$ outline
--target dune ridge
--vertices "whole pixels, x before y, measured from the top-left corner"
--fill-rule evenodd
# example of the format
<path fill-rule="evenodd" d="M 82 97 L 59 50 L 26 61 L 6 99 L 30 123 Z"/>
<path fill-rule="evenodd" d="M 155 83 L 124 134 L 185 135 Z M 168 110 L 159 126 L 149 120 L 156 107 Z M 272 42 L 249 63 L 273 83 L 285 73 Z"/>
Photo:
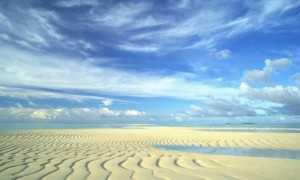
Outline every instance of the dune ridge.
<path fill-rule="evenodd" d="M 24 130 L 0 131 L 0 179 L 12 179 L 57 179 L 86 179 L 90 180 L 97 179 L 216 179 L 300 179 L 300 160 L 272 158 L 241 157 L 214 155 L 163 150 L 154 148 L 153 145 L 178 145 L 224 147 L 244 147 L 293 150 L 300 151 L 300 134 L 292 133 L 262 133 L 240 132 L 214 132 L 200 131 L 196 128 L 166 127 L 146 127 L 141 128 L 107 129 L 53 130 Z"/>

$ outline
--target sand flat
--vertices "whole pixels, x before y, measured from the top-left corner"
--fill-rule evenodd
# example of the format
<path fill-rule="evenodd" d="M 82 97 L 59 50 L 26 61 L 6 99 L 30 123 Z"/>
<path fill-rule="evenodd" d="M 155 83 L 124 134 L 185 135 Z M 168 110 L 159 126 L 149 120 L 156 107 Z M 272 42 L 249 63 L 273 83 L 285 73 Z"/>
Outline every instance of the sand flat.
<path fill-rule="evenodd" d="M 237 147 L 269 149 L 279 149 L 300 151 L 300 134 L 292 133 L 223 132 L 200 131 L 196 128 L 164 127 L 139 126 L 138 128 L 110 129 L 54 130 L 26 130 L 0 131 L 0 179 L 71 179 L 150 179 L 300 179 L 300 160 L 275 158 L 241 157 L 233 156 L 213 155 L 157 149 L 153 145 L 177 145 L 219 147 Z"/>

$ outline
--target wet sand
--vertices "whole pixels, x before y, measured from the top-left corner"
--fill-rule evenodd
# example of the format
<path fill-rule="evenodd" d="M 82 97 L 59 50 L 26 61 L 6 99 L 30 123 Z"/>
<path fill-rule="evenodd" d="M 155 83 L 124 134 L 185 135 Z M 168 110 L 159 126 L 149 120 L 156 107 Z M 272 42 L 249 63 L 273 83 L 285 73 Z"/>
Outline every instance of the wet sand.
<path fill-rule="evenodd" d="M 13 179 L 47 179 L 51 180 L 68 179 L 72 180 L 79 179 L 194 179 L 300 179 L 300 160 L 275 158 L 243 157 L 233 156 L 213 155 L 157 149 L 152 146 L 157 145 L 177 145 L 219 147 L 236 147 L 270 149 L 300 150 L 300 133 L 268 133 L 246 132 L 217 132 L 201 131 L 197 128 L 163 127 L 139 127 L 138 128 L 108 129 L 56 130 L 26 130 L 0 131 L 0 180 Z"/>

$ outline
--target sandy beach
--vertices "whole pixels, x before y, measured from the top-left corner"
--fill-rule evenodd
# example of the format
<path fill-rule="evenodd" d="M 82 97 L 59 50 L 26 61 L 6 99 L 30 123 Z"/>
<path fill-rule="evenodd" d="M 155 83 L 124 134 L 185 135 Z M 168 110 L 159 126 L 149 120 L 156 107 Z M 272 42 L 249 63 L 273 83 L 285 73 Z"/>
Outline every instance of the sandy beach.
<path fill-rule="evenodd" d="M 292 133 L 216 132 L 201 131 L 196 128 L 164 127 L 131 127 L 116 129 L 91 129 L 69 130 L 24 130 L 0 131 L 0 179 L 26 179 L 30 180 L 39 179 L 52 180 L 67 179 L 71 180 L 82 179 L 176 179 L 294 179 L 300 179 L 300 159 L 269 158 L 259 157 L 244 157 L 221 155 L 215 155 L 158 149 L 153 145 L 175 145 L 217 147 L 238 147 L 268 149 L 300 150 L 300 134 Z"/>

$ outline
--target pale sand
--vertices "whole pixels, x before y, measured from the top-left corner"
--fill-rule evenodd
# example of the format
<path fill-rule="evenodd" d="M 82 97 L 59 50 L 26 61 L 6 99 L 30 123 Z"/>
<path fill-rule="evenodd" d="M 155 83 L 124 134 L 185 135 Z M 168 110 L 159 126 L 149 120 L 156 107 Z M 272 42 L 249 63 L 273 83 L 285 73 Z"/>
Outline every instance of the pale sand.
<path fill-rule="evenodd" d="M 184 180 L 197 179 L 300 179 L 300 160 L 272 158 L 240 157 L 234 156 L 209 155 L 175 151 L 170 151 L 154 148 L 153 145 L 183 145 L 229 147 L 245 147 L 295 150 L 300 150 L 300 134 L 288 133 L 259 133 L 237 132 L 208 132 L 200 131 L 196 128 L 147 127 L 136 129 L 132 127 L 128 129 L 96 129 L 74 130 L 38 130 L 4 131 L 0 132 L 0 179 L 26 179 L 30 180 L 39 179 L 47 179 L 51 180 L 68 179 L 72 180 L 81 179 L 176 179 Z"/>

